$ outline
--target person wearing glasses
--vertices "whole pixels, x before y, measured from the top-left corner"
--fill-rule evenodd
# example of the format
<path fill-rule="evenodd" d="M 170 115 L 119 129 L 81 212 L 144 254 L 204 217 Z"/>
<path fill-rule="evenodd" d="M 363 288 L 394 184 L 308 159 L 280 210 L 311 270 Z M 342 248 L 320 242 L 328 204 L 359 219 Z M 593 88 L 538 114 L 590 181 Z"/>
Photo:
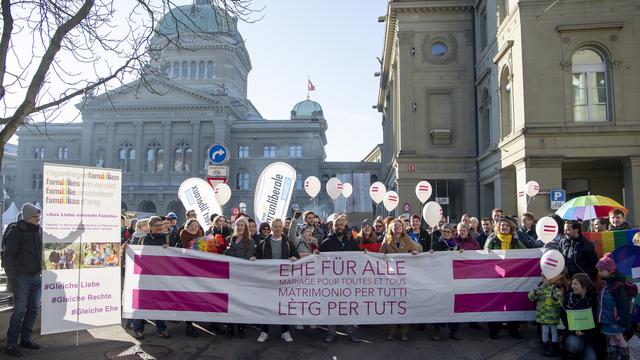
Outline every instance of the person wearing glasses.
<path fill-rule="evenodd" d="M 454 233 L 454 224 L 446 223 L 441 226 L 441 236 L 437 238 L 432 238 L 430 252 L 439 251 L 454 251 L 459 250 L 459 247 L 455 240 Z M 458 335 L 459 323 L 450 323 L 446 324 L 440 323 L 435 323 L 433 327 L 431 338 L 434 341 L 440 341 L 440 329 L 446 325 L 449 329 L 450 339 L 459 340 L 463 339 Z"/>
<path fill-rule="evenodd" d="M 374 227 L 374 231 L 377 238 L 378 242 L 382 242 L 384 240 L 385 232 L 385 227 L 383 222 L 381 218 L 379 217 L 375 220 Z"/>
<path fill-rule="evenodd" d="M 256 247 L 262 241 L 270 235 L 271 231 L 271 227 L 268 222 L 264 222 L 260 224 L 257 236 L 258 237 L 253 240 L 256 241 Z"/>
<path fill-rule="evenodd" d="M 163 219 L 158 216 L 152 216 L 149 220 L 149 226 L 150 232 L 140 239 L 140 245 L 149 246 L 156 246 L 169 247 L 171 239 L 170 234 L 164 232 L 165 225 Z M 133 323 L 134 333 L 134 337 L 139 340 L 145 339 L 144 338 L 145 319 L 134 319 Z M 166 322 L 163 320 L 155 320 L 156 328 L 156 333 L 158 337 L 167 339 L 171 337 L 167 330 Z"/>

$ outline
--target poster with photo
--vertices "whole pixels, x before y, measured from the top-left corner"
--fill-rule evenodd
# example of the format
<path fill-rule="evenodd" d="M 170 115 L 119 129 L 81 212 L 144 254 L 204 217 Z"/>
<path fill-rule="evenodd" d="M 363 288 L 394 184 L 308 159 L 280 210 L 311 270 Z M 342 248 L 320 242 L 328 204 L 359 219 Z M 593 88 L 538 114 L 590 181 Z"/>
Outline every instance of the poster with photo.
<path fill-rule="evenodd" d="M 87 329 L 120 323 L 120 299 L 121 279 L 120 242 L 121 170 L 53 164 L 45 164 L 43 172 L 43 241 L 42 320 L 41 332 L 45 334 Z"/>

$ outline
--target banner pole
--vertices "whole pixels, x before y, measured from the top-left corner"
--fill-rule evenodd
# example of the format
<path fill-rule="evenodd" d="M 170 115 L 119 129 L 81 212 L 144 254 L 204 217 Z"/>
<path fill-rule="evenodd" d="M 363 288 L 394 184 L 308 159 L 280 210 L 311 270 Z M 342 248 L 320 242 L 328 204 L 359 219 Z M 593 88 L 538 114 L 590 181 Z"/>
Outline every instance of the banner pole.
<path fill-rule="evenodd" d="M 82 246 L 84 231 L 80 234 L 80 239 L 78 252 L 77 256 L 78 260 L 78 289 L 77 296 L 76 323 L 78 327 L 80 320 L 79 321 L 80 314 L 79 308 L 80 306 L 80 291 L 83 286 L 80 286 L 81 278 L 81 271 L 80 262 L 82 250 Z M 80 223 L 83 224 L 84 206 L 84 199 L 85 177 L 85 173 L 86 169 L 83 168 L 82 177 L 81 201 L 80 212 Z M 80 346 L 79 345 L 79 332 L 80 331 L 76 330 L 76 347 Z M 73 266 L 73 260 L 72 263 Z"/>

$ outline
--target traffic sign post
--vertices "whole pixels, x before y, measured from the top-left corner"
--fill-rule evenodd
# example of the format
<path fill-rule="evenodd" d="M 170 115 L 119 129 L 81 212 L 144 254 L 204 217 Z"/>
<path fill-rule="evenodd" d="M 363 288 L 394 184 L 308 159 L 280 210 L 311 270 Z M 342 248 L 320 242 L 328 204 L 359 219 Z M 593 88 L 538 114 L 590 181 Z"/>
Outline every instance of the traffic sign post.
<path fill-rule="evenodd" d="M 553 210 L 558 210 L 566 201 L 566 191 L 564 190 L 551 190 L 550 192 L 549 190 L 550 205 L 550 209 Z"/>
<path fill-rule="evenodd" d="M 208 153 L 208 157 L 210 162 L 215 165 L 219 165 L 225 163 L 230 158 L 229 153 L 226 147 L 222 145 L 218 144 L 214 144 L 209 148 Z"/>

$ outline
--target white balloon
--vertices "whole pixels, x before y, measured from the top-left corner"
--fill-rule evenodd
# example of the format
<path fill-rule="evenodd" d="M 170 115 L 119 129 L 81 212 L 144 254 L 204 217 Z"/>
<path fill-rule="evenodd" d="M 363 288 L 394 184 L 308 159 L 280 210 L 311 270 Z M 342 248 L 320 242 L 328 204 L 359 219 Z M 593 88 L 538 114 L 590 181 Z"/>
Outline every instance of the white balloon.
<path fill-rule="evenodd" d="M 309 176 L 305 181 L 304 186 L 305 192 L 312 198 L 313 198 L 318 195 L 321 189 L 321 183 L 319 179 L 317 177 L 313 176 Z"/>
<path fill-rule="evenodd" d="M 231 193 L 231 188 L 225 183 L 219 183 L 221 184 L 217 184 L 214 188 L 216 199 L 221 206 L 223 206 L 228 202 L 231 197 L 232 191 Z"/>
<path fill-rule="evenodd" d="M 415 192 L 417 197 L 421 203 L 425 202 L 429 199 L 432 194 L 432 189 L 433 191 L 431 184 L 427 181 L 421 181 L 416 185 Z"/>
<path fill-rule="evenodd" d="M 378 204 L 383 201 L 386 192 L 386 188 L 384 184 L 380 182 L 376 182 L 371 185 L 370 190 L 370 196 L 373 201 L 377 204 Z"/>
<path fill-rule="evenodd" d="M 342 182 L 338 178 L 334 177 L 330 179 L 329 179 L 326 185 L 326 191 L 330 198 L 334 200 L 338 198 L 342 192 L 343 186 Z"/>
<path fill-rule="evenodd" d="M 342 194 L 345 198 L 349 198 L 352 194 L 353 192 L 353 188 L 351 184 L 349 183 L 344 183 L 343 186 Z"/>
<path fill-rule="evenodd" d="M 527 182 L 525 186 L 525 192 L 529 197 L 533 197 L 537 195 L 540 189 L 538 182 L 532 180 L 532 181 Z"/>
<path fill-rule="evenodd" d="M 559 251 L 555 250 L 550 250 L 545 252 L 542 256 L 540 260 L 540 266 L 544 275 L 547 279 L 551 279 L 561 274 L 564 269 L 565 265 L 565 260 L 563 255 Z"/>
<path fill-rule="evenodd" d="M 422 211 L 422 215 L 424 219 L 431 228 L 436 227 L 440 221 L 443 215 L 442 207 L 437 203 L 433 201 L 429 201 L 424 207 Z"/>
<path fill-rule="evenodd" d="M 214 190 L 207 181 L 199 178 L 189 178 L 182 182 L 178 191 L 178 198 L 180 199 L 186 210 L 194 210 L 198 221 L 203 228 L 207 229 L 212 223 L 210 216 L 213 214 L 221 214 L 222 210 L 216 198 L 216 195 Z"/>
<path fill-rule="evenodd" d="M 536 233 L 539 239 L 540 239 L 546 244 L 553 240 L 558 234 L 558 230 L 559 230 L 557 222 L 551 217 L 546 216 L 539 219 L 536 225 Z"/>
<path fill-rule="evenodd" d="M 399 203 L 399 199 L 398 194 L 394 191 L 389 191 L 385 193 L 383 201 L 384 207 L 388 210 L 386 211 L 391 211 L 395 209 L 398 205 Z"/>

